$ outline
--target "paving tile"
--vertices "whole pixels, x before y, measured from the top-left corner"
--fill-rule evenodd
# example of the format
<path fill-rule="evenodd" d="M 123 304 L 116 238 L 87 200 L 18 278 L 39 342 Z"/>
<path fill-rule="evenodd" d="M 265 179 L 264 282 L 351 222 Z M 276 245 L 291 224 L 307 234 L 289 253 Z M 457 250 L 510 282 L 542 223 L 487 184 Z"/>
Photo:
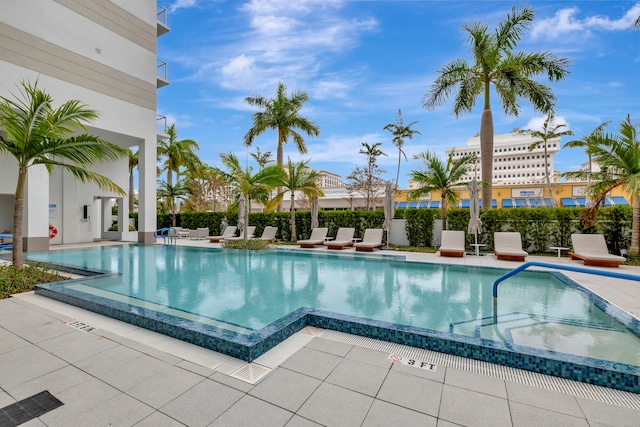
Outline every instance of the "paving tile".
<path fill-rule="evenodd" d="M 577 401 L 590 424 L 595 423 L 600 423 L 608 426 L 623 427 L 638 427 L 640 418 L 640 411 L 608 404 L 587 399 L 581 398 L 576 398 Z"/>
<path fill-rule="evenodd" d="M 154 412 L 155 410 L 149 406 L 125 394 L 120 394 L 115 397 L 101 404 L 96 406 L 82 414 L 73 420 L 73 424 L 79 426 L 131 426 L 142 420 Z"/>
<path fill-rule="evenodd" d="M 21 347 L 9 352 L 0 355 L 0 387 L 7 389 L 32 380 L 33 379 L 62 368 L 69 364 L 43 350 L 33 345 L 30 345 L 25 347 Z"/>
<path fill-rule="evenodd" d="M 444 386 L 440 408 L 439 418 L 464 425 L 471 425 L 479 427 L 490 427 L 511 426 L 511 422 L 509 408 L 507 400 L 447 385 Z"/>
<path fill-rule="evenodd" d="M 204 380 L 166 405 L 160 408 L 161 412 L 189 426 L 206 426 L 237 402 L 244 394 L 232 388 L 210 380 Z"/>
<path fill-rule="evenodd" d="M 207 367 L 202 366 L 189 361 L 183 360 L 176 364 L 176 366 L 194 373 L 200 375 L 204 377 L 209 377 L 213 375 L 215 371 Z"/>
<path fill-rule="evenodd" d="M 34 395 L 45 390 L 49 391 L 52 395 L 56 396 L 64 391 L 92 378 L 89 374 L 80 370 L 73 366 L 69 365 L 60 369 L 53 371 L 11 388 L 7 389 L 16 400 L 21 400 Z"/>
<path fill-rule="evenodd" d="M 246 395 L 209 425 L 212 427 L 225 427 L 229 426 L 240 427 L 284 427 L 292 417 L 293 413 L 281 408 L 251 396 Z"/>
<path fill-rule="evenodd" d="M 439 419 L 437 422 L 437 427 L 458 427 L 462 425 L 454 423 L 444 420 Z"/>
<path fill-rule="evenodd" d="M 127 390 L 127 394 L 155 408 L 160 408 L 205 379 L 201 376 L 174 366 L 167 365 L 162 371 L 143 380 Z"/>
<path fill-rule="evenodd" d="M 321 427 L 321 425 L 302 417 L 298 416 L 299 415 L 294 415 L 285 426 L 286 427 Z"/>
<path fill-rule="evenodd" d="M 509 400 L 526 404 L 532 406 L 582 418 L 585 417 L 575 397 L 566 394 L 513 382 L 506 381 L 507 392 Z"/>
<path fill-rule="evenodd" d="M 118 367 L 136 358 L 141 357 L 141 353 L 137 351 L 128 348 L 122 345 L 118 345 L 118 346 L 110 348 L 93 356 L 88 357 L 77 362 L 74 365 L 90 374 L 98 377 L 103 374 L 116 367 Z"/>
<path fill-rule="evenodd" d="M 442 383 L 444 383 L 447 370 L 450 369 L 445 366 L 441 365 L 437 366 L 435 372 L 430 370 L 420 368 L 415 366 L 411 366 L 397 363 L 393 363 L 391 367 L 392 371 L 405 374 L 419 377 Z"/>
<path fill-rule="evenodd" d="M 242 392 L 247 393 L 252 390 L 256 386 L 241 380 L 219 372 L 215 372 L 209 377 L 210 379 L 220 383 L 231 387 Z"/>
<path fill-rule="evenodd" d="M 68 362 L 73 363 L 119 345 L 115 342 L 97 335 L 79 331 L 71 331 L 73 332 L 44 340 L 38 346 Z"/>
<path fill-rule="evenodd" d="M 26 422 L 27 423 L 20 424 L 20 427 L 47 427 L 39 418 L 35 418 L 31 420 Z"/>
<path fill-rule="evenodd" d="M 282 368 L 278 368 L 272 372 L 259 384 L 248 393 L 258 398 L 279 406 L 295 413 L 320 385 L 321 381 L 315 378 Z"/>
<path fill-rule="evenodd" d="M 377 398 L 384 401 L 437 417 L 442 393 L 443 384 L 423 378 L 392 371 L 387 376 L 378 394 Z"/>
<path fill-rule="evenodd" d="M 158 411 L 153 412 L 153 413 L 142 420 L 135 424 L 135 427 L 179 427 L 185 425 Z"/>
<path fill-rule="evenodd" d="M 325 381 L 348 389 L 374 397 L 376 396 L 389 371 L 388 369 L 349 359 L 343 359 L 340 363 L 327 378 Z"/>
<path fill-rule="evenodd" d="M 445 384 L 446 384 L 503 398 L 507 398 L 507 394 L 506 390 L 505 381 L 497 378 L 475 373 L 449 367 L 446 371 L 446 375 Z"/>
<path fill-rule="evenodd" d="M 364 420 L 372 404 L 374 399 L 368 396 L 326 383 L 323 383 L 304 404 L 296 414 L 323 425 L 341 427 L 360 426 Z"/>
<path fill-rule="evenodd" d="M 15 317 L 12 322 L 8 324 L 3 322 L 3 326 L 12 332 L 30 342 L 34 343 L 38 343 L 47 339 L 61 335 L 75 332 L 75 330 L 64 324 L 59 320 L 46 315 L 29 310 L 19 316 Z"/>
<path fill-rule="evenodd" d="M 559 426 L 568 427 L 590 427 L 585 419 L 572 416 L 536 407 L 523 404 L 512 400 L 509 404 L 513 427 L 555 427 Z"/>
<path fill-rule="evenodd" d="M 361 427 L 377 427 L 400 426 L 409 426 L 436 427 L 437 419 L 428 415 L 379 400 L 375 400 Z"/>
<path fill-rule="evenodd" d="M 161 376 L 163 372 L 173 366 L 166 363 L 146 355 L 140 355 L 140 356 L 116 366 L 105 372 L 95 375 L 99 378 L 122 391 L 127 391 L 143 382 L 156 376 Z"/>
<path fill-rule="evenodd" d="M 349 344 L 343 343 L 336 341 L 316 337 L 304 347 L 325 352 L 341 357 L 345 357 L 354 346 Z"/>
<path fill-rule="evenodd" d="M 11 332 L 6 330 L 7 329 L 0 328 L 0 355 L 14 350 L 23 347 L 29 346 L 31 344 L 29 342 Z"/>
<path fill-rule="evenodd" d="M 331 373 L 343 358 L 326 353 L 306 348 L 302 348 L 284 362 L 281 366 L 288 369 L 323 380 Z"/>
<path fill-rule="evenodd" d="M 355 346 L 354 346 L 351 351 L 347 354 L 346 358 L 366 363 L 385 368 L 389 368 L 392 364 L 392 363 L 388 361 L 389 354 L 387 353 Z"/>
<path fill-rule="evenodd" d="M 15 399 L 5 392 L 1 390 L 0 391 L 0 408 L 2 408 L 8 405 L 12 404 L 16 402 L 16 400 L 21 400 L 19 399 Z"/>

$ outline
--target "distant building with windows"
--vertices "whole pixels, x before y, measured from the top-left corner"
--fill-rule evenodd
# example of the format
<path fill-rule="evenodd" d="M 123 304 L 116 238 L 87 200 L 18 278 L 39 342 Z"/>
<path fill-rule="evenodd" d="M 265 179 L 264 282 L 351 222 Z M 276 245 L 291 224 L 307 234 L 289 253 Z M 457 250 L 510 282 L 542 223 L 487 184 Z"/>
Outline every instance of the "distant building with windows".
<path fill-rule="evenodd" d="M 345 187 L 346 185 L 342 180 L 342 176 L 325 170 L 321 170 L 317 172 L 319 172 L 320 176 L 319 185 L 321 188 L 338 187 Z"/>
<path fill-rule="evenodd" d="M 533 137 L 528 133 L 514 129 L 511 133 L 494 135 L 494 144 L 492 181 L 494 185 L 533 184 L 538 184 L 546 181 L 546 175 L 545 162 L 553 180 L 557 180 L 557 176 L 554 172 L 553 156 L 560 150 L 560 138 L 553 138 L 547 141 L 547 155 L 545 159 L 544 146 L 541 144 L 530 152 L 529 147 L 539 139 Z M 468 139 L 466 146 L 457 146 L 446 150 L 447 156 L 454 150 L 454 158 L 472 154 L 476 154 L 478 158 L 474 168 L 470 169 L 462 180 L 468 181 L 474 178 L 480 179 L 482 175 L 481 162 L 480 137 L 477 135 Z"/>

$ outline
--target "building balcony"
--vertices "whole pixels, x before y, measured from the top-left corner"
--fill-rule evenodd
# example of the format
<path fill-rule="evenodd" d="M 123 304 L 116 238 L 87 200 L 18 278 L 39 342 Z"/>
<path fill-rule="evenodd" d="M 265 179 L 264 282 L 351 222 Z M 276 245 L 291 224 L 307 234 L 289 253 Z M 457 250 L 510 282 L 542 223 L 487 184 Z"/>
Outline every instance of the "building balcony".
<path fill-rule="evenodd" d="M 167 24 L 167 10 L 163 6 L 157 5 L 157 38 L 169 32 L 171 30 Z"/>
<path fill-rule="evenodd" d="M 157 88 L 160 88 L 166 86 L 170 84 L 169 80 L 167 78 L 167 63 L 159 59 L 157 59 Z"/>
<path fill-rule="evenodd" d="M 167 133 L 167 118 L 164 116 L 157 114 L 156 131 L 157 129 L 157 140 L 160 141 L 169 138 L 169 136 Z"/>

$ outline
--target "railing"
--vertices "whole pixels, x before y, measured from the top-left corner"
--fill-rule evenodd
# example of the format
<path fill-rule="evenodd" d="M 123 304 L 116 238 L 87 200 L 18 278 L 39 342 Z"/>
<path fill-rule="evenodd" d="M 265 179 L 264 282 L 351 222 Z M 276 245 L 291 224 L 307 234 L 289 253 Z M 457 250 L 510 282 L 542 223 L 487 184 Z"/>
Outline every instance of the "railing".
<path fill-rule="evenodd" d="M 160 5 L 157 5 L 157 20 L 161 23 L 166 26 L 167 24 L 167 9 Z"/>
<path fill-rule="evenodd" d="M 177 230 L 172 227 L 162 228 L 154 231 L 154 238 L 163 238 L 163 244 L 166 245 L 176 244 Z"/>
<path fill-rule="evenodd" d="M 167 80 L 167 63 L 159 59 L 157 59 L 157 77 L 161 78 L 162 79 Z"/>
<path fill-rule="evenodd" d="M 167 118 L 168 117 L 157 114 L 157 121 L 156 128 L 157 132 L 164 134 L 168 133 L 167 132 Z"/>

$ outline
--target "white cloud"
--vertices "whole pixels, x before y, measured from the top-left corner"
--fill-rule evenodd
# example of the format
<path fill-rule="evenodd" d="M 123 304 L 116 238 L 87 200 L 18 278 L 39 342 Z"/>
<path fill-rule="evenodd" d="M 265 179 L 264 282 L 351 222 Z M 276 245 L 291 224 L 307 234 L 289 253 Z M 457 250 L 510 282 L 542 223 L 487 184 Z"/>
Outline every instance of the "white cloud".
<path fill-rule="evenodd" d="M 240 55 L 231 59 L 220 68 L 221 80 L 221 85 L 228 88 L 237 87 L 241 87 L 254 80 L 259 71 L 256 66 L 254 58 L 244 55 Z"/>
<path fill-rule="evenodd" d="M 175 0 L 168 8 L 169 11 L 172 12 L 182 8 L 189 8 L 195 6 L 197 2 L 197 0 Z"/>
<path fill-rule="evenodd" d="M 322 162 L 343 163 L 351 165 L 364 165 L 366 162 L 366 157 L 358 152 L 362 147 L 362 142 L 367 142 L 371 144 L 382 141 L 382 135 L 379 133 L 369 133 L 367 134 L 352 136 L 331 136 L 322 141 L 307 140 L 308 153 L 303 155 L 296 152 L 287 154 L 294 160 L 307 159 L 311 158 L 313 162 Z"/>
<path fill-rule="evenodd" d="M 537 131 L 542 131 L 543 127 L 546 117 L 544 116 L 536 116 L 529 120 L 529 122 L 522 129 Z M 554 125 L 565 125 L 566 127 L 561 129 L 562 131 L 570 129 L 570 125 L 564 116 L 555 116 Z"/>
<path fill-rule="evenodd" d="M 534 40 L 538 38 L 556 39 L 565 34 L 580 33 L 580 37 L 588 36 L 592 30 L 618 31 L 623 30 L 630 30 L 633 23 L 640 14 L 640 3 L 637 3 L 630 9 L 620 19 L 614 19 L 604 16 L 593 16 L 582 19 L 578 18 L 579 9 L 575 7 L 564 8 L 557 11 L 553 17 L 534 21 L 532 28 L 531 35 Z"/>

